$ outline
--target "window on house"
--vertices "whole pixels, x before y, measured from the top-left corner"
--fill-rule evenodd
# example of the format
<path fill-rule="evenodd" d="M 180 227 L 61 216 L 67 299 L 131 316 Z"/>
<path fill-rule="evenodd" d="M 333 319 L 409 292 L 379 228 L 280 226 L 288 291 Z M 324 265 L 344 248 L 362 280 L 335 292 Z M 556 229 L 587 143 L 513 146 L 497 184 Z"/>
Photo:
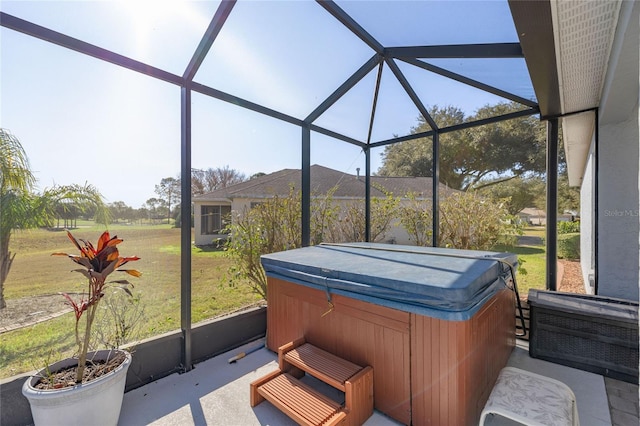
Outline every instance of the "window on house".
<path fill-rule="evenodd" d="M 231 206 L 201 206 L 201 221 L 202 234 L 208 235 L 215 234 L 221 234 L 224 228 L 227 226 L 231 212 Z"/>

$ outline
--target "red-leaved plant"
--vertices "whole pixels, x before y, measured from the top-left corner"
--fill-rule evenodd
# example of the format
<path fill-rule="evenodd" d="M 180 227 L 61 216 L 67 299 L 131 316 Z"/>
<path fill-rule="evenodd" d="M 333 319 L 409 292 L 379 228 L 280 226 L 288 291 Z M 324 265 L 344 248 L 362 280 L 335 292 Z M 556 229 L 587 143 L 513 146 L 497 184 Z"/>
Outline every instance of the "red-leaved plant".
<path fill-rule="evenodd" d="M 95 248 L 91 242 L 80 239 L 79 241 L 67 230 L 67 235 L 79 251 L 81 255 L 76 255 L 64 253 L 51 253 L 56 256 L 65 256 L 85 268 L 71 270 L 83 274 L 88 280 L 88 292 L 80 294 L 80 300 L 75 300 L 67 293 L 62 294 L 75 312 L 75 334 L 78 347 L 78 365 L 76 373 L 76 383 L 82 382 L 90 341 L 92 327 L 98 304 L 104 295 L 105 288 L 115 284 L 131 296 L 128 286 L 133 286 L 128 280 L 115 280 L 107 282 L 107 277 L 114 271 L 124 272 L 132 276 L 139 277 L 142 273 L 133 269 L 117 269 L 129 262 L 139 260 L 138 256 L 128 257 L 120 257 L 117 247 L 123 240 L 116 237 L 111 237 L 107 230 L 100 237 Z M 86 311 L 86 320 L 84 332 L 84 337 L 80 337 L 79 323 L 81 318 Z"/>

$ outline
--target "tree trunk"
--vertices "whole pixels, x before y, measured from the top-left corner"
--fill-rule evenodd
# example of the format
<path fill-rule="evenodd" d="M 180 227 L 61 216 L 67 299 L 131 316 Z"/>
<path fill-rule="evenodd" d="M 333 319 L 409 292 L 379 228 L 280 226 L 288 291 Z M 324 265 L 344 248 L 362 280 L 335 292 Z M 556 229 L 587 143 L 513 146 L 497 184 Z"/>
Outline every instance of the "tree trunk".
<path fill-rule="evenodd" d="M 466 192 L 469 188 L 473 188 L 474 190 L 478 190 L 497 184 L 509 181 L 520 176 L 515 175 L 513 176 L 508 177 L 501 179 L 497 179 L 484 184 L 478 186 L 474 186 L 477 181 L 474 182 L 464 189 Z"/>
<path fill-rule="evenodd" d="M 4 309 L 6 307 L 6 303 L 4 297 L 4 284 L 8 275 L 14 258 L 16 254 L 14 253 L 12 254 L 8 249 L 8 245 L 9 241 L 8 238 L 3 238 L 0 242 L 0 309 Z"/>

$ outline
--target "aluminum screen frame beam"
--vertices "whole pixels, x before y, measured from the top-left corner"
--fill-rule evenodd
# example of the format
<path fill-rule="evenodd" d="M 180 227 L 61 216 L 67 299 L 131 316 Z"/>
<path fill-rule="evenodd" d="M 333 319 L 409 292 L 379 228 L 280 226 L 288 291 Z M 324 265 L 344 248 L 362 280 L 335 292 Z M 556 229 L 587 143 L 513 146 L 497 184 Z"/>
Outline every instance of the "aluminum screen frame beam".
<path fill-rule="evenodd" d="M 595 111 L 595 117 L 594 121 L 595 125 L 594 132 L 594 172 L 595 182 L 593 196 L 593 205 L 595 206 L 593 220 L 593 226 L 592 228 L 594 244 L 593 242 L 594 264 L 594 294 L 599 295 L 599 289 L 598 285 L 599 281 L 599 268 L 598 264 L 599 258 L 599 219 L 600 215 L 599 196 L 600 189 L 599 170 L 600 165 L 599 154 L 599 148 L 600 144 L 599 137 L 599 107 Z"/>
<path fill-rule="evenodd" d="M 197 82 L 192 82 L 188 85 L 192 90 L 201 94 L 232 104 L 236 106 L 256 112 L 300 127 L 306 124 L 304 121 L 298 118 L 280 112 L 261 105 L 213 88 Z M 367 144 L 358 140 L 327 129 L 317 125 L 306 123 L 314 131 L 357 146 L 362 148 Z"/>
<path fill-rule="evenodd" d="M 219 6 L 184 72 L 181 88 L 181 190 L 182 197 L 181 208 L 181 218 L 187 218 L 191 216 L 192 197 L 191 192 L 191 174 L 192 136 L 191 132 L 192 116 L 191 110 L 192 80 L 206 56 L 235 4 L 235 0 L 230 1 L 224 0 Z M 180 273 L 181 279 L 181 297 L 180 306 L 182 339 L 181 352 L 181 369 L 183 373 L 192 370 L 193 366 L 192 351 L 192 322 L 191 307 L 192 303 L 191 244 L 191 226 L 190 221 L 181 219 L 181 267 Z"/>
<path fill-rule="evenodd" d="M 181 212 L 181 233 L 180 244 L 181 250 L 180 263 L 181 267 L 180 274 L 180 296 L 181 330 L 183 343 L 181 349 L 181 372 L 188 372 L 193 368 L 192 347 L 191 282 L 192 277 L 191 270 L 191 227 L 190 220 L 184 219 L 191 217 L 191 123 L 192 116 L 191 111 L 191 90 L 187 87 L 181 87 L 181 189 L 182 193 Z"/>
<path fill-rule="evenodd" d="M 469 122 L 462 123 L 446 127 L 446 128 L 439 129 L 439 133 L 447 133 L 451 132 L 495 123 L 508 120 L 532 115 L 539 114 L 539 110 L 536 108 L 534 109 L 527 109 L 484 119 L 476 120 Z"/>
<path fill-rule="evenodd" d="M 366 143 L 344 135 L 313 124 L 310 124 L 309 126 L 311 130 L 317 133 L 323 134 L 332 138 L 346 142 L 359 147 L 363 149 L 367 147 Z"/>
<path fill-rule="evenodd" d="M 430 115 L 426 108 L 411 86 L 406 78 L 397 65 L 393 59 L 387 58 L 386 57 L 385 61 L 395 76 L 398 80 L 405 91 L 409 96 L 413 102 L 425 119 L 429 125 L 433 130 L 438 130 L 438 126 Z"/>
<path fill-rule="evenodd" d="M 380 54 L 375 54 L 364 64 L 324 101 L 304 119 L 304 123 L 312 123 L 335 103 L 360 81 L 373 69 L 382 62 L 383 58 Z"/>
<path fill-rule="evenodd" d="M 365 154 L 365 242 L 370 242 L 371 238 L 371 173 L 371 151 L 369 147 L 367 147 L 363 150 Z"/>
<path fill-rule="evenodd" d="M 438 133 L 442 134 L 451 132 L 498 122 L 516 118 L 538 114 L 541 112 L 536 108 L 531 108 L 485 119 L 462 123 L 438 129 Z M 401 142 L 433 136 L 435 131 L 422 132 L 372 143 L 370 147 L 374 148 Z"/>
<path fill-rule="evenodd" d="M 405 58 L 508 58 L 523 58 L 524 56 L 520 43 L 490 43 L 486 44 L 468 44 L 446 45 L 418 46 L 396 47 L 389 47 L 384 49 L 384 53 L 386 57 L 391 57 L 400 59 Z"/>
<path fill-rule="evenodd" d="M 123 67 L 166 82 L 180 86 L 184 86 L 184 81 L 182 77 L 133 59 L 69 36 L 16 17 L 0 11 L 0 26 L 4 27 L 65 48 Z"/>
<path fill-rule="evenodd" d="M 194 77 L 209 51 L 235 5 L 236 0 L 222 0 L 215 13 L 206 31 L 194 53 L 190 62 L 187 66 L 183 75 L 183 78 L 188 81 L 192 81 Z"/>
<path fill-rule="evenodd" d="M 311 166 L 310 157 L 310 148 L 311 130 L 309 125 L 305 123 L 301 126 L 302 136 L 301 145 L 302 143 L 302 156 L 301 161 L 302 165 L 301 170 L 301 205 L 302 209 L 301 220 L 302 222 L 301 226 L 302 230 L 301 240 L 301 244 L 304 248 L 310 245 L 311 225 L 310 227 L 311 217 L 311 213 L 310 209 L 311 201 L 311 181 L 310 170 Z"/>
<path fill-rule="evenodd" d="M 552 291 L 557 291 L 557 221 L 558 199 L 558 135 L 559 123 L 557 118 L 547 120 L 547 149 L 546 156 L 547 160 L 546 173 L 547 184 L 546 187 L 546 211 L 547 216 L 546 225 L 546 289 Z"/>
<path fill-rule="evenodd" d="M 370 177 L 371 173 L 371 160 L 370 156 L 371 154 L 369 147 L 375 118 L 375 113 L 377 108 L 377 104 L 384 62 L 379 62 L 378 71 L 376 81 L 376 85 L 372 105 L 367 140 L 367 148 L 363 150 L 365 154 L 365 234 L 364 236 L 365 242 L 370 242 L 371 236 L 370 227 L 371 229 L 371 181 Z"/>
<path fill-rule="evenodd" d="M 377 53 L 382 55 L 385 49 L 377 40 L 362 27 L 341 8 L 334 2 L 330 0 L 316 0 L 316 2 L 366 44 Z"/>
<path fill-rule="evenodd" d="M 429 130 L 431 131 L 422 132 L 385 140 L 372 143 L 370 146 L 371 148 L 375 148 L 402 142 L 433 136 L 435 132 L 434 130 Z"/>
<path fill-rule="evenodd" d="M 439 211 L 440 198 L 439 193 L 440 160 L 440 151 L 439 132 L 436 130 L 433 135 L 432 154 L 433 161 L 432 162 L 433 167 L 432 174 L 432 247 L 438 247 L 440 218 Z"/>
<path fill-rule="evenodd" d="M 191 89 L 197 92 L 234 105 L 274 118 L 299 126 L 303 126 L 303 121 L 297 118 L 280 112 L 263 106 L 261 105 L 213 88 L 197 82 L 192 82 L 190 85 Z"/>
<path fill-rule="evenodd" d="M 539 105 L 534 101 L 524 98 L 514 94 L 478 81 L 464 76 L 414 58 L 399 58 L 401 61 L 440 75 L 459 82 L 493 94 L 527 106 L 533 108 L 535 108 Z"/>

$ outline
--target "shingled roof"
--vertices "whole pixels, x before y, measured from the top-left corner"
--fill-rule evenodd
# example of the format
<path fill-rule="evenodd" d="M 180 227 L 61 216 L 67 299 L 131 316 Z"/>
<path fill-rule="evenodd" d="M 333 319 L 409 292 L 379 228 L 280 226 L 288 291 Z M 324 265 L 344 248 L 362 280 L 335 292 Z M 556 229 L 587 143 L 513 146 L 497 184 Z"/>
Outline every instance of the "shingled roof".
<path fill-rule="evenodd" d="M 291 187 L 299 190 L 301 186 L 301 169 L 284 169 L 279 171 L 200 195 L 193 197 L 193 201 L 228 201 L 238 198 L 269 198 L 275 195 L 287 195 Z M 333 196 L 337 198 L 349 199 L 364 198 L 365 194 L 365 177 L 345 173 L 319 165 L 312 165 L 310 169 L 312 195 L 325 194 L 332 188 L 338 187 Z M 432 194 L 432 177 L 393 177 L 371 176 L 371 197 L 384 197 L 385 193 L 380 188 L 397 196 L 404 196 L 408 193 L 414 193 L 420 198 L 429 198 Z M 441 194 L 447 194 L 456 191 L 440 183 Z"/>

